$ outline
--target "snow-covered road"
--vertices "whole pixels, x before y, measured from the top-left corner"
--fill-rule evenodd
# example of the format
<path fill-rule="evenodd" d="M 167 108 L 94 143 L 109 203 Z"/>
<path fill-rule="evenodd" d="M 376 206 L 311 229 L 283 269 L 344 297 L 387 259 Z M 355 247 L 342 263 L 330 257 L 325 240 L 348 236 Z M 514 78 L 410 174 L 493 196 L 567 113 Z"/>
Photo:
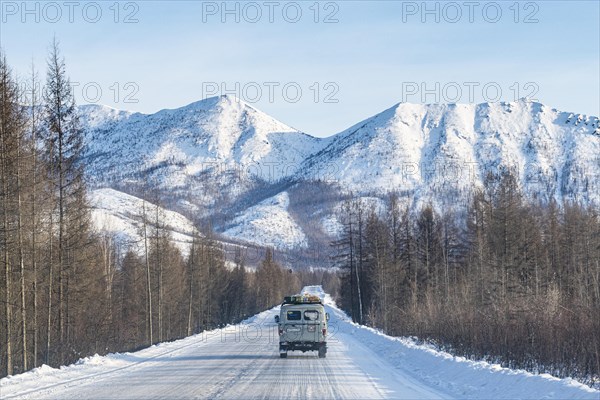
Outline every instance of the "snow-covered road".
<path fill-rule="evenodd" d="M 262 399 L 334 398 L 361 399 L 512 398 L 600 398 L 599 393 L 575 382 L 503 369 L 495 366 L 458 359 L 422 346 L 415 345 L 406 340 L 390 338 L 371 329 L 358 326 L 349 322 L 344 314 L 330 303 L 327 308 L 331 315 L 329 349 L 326 360 L 317 358 L 316 353 L 290 353 L 287 359 L 279 359 L 276 326 L 272 320 L 278 309 L 266 311 L 238 325 L 155 346 L 138 352 L 86 358 L 77 364 L 59 369 L 43 367 L 27 373 L 0 380 L 0 396 L 3 400 L 12 398 L 59 399 Z"/>

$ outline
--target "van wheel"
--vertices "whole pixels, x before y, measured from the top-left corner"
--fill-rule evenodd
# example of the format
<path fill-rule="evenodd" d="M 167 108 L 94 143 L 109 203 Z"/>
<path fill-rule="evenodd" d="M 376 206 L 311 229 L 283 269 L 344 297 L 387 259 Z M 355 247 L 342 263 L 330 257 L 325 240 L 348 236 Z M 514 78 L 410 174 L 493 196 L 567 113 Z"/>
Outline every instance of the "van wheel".
<path fill-rule="evenodd" d="M 318 351 L 318 357 L 321 358 L 325 358 L 326 356 L 326 348 L 324 347 L 320 347 Z"/>
<path fill-rule="evenodd" d="M 287 352 L 285 353 L 280 353 L 280 358 L 287 358 Z"/>

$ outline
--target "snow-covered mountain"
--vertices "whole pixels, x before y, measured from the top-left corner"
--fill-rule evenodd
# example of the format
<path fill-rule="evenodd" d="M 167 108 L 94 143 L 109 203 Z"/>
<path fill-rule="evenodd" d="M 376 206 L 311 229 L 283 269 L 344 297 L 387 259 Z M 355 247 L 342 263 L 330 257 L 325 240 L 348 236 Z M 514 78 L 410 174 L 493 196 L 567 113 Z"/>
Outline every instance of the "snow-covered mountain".
<path fill-rule="evenodd" d="M 216 204 L 221 196 L 229 199 L 236 198 L 260 183 L 273 183 L 294 173 L 305 158 L 321 148 L 322 141 L 300 132 L 255 109 L 249 105 L 230 96 L 221 96 L 207 99 L 173 110 L 163 110 L 151 115 L 118 111 L 104 106 L 90 105 L 81 107 L 82 120 L 86 133 L 86 164 L 92 178 L 92 184 L 98 187 L 107 186 L 127 187 L 132 186 L 146 190 L 161 189 L 180 196 L 180 201 L 190 205 L 191 211 L 202 212 L 196 206 Z"/>
<path fill-rule="evenodd" d="M 416 202 L 425 201 L 440 204 L 456 201 L 456 195 L 467 194 L 472 187 L 480 186 L 489 172 L 498 173 L 508 169 L 518 176 L 523 191 L 531 198 L 549 199 L 600 203 L 600 130 L 598 118 L 561 112 L 539 103 L 523 100 L 509 103 L 457 104 L 437 104 L 429 105 L 400 103 L 336 135 L 328 146 L 305 161 L 300 173 L 304 179 L 322 178 L 333 181 L 354 192 L 363 193 L 370 191 L 379 193 L 394 190 L 412 194 Z"/>
<path fill-rule="evenodd" d="M 151 115 L 118 111 L 104 106 L 90 105 L 81 107 L 82 117 L 88 136 L 88 156 L 92 162 L 91 169 L 97 166 L 99 172 L 110 168 L 117 169 L 121 176 L 162 167 L 175 167 L 161 184 L 175 186 L 185 183 L 185 178 L 216 168 L 242 168 L 250 174 L 268 181 L 275 181 L 296 171 L 292 167 L 298 165 L 318 148 L 321 141 L 284 124 L 231 96 L 219 96 L 196 102 L 175 110 L 163 110 Z M 100 175 L 100 179 L 109 179 Z"/>
<path fill-rule="evenodd" d="M 321 139 L 297 131 L 229 95 L 204 100 L 175 110 L 165 110 L 149 115 L 120 111 L 100 106 L 81 106 L 86 135 L 88 171 L 94 187 L 114 187 L 130 193 L 160 192 L 166 205 L 195 217 L 221 215 L 215 226 L 226 237 L 287 250 L 306 247 L 316 237 L 326 237 L 336 230 L 331 203 L 324 209 L 317 196 L 304 194 L 305 190 L 288 190 L 317 180 L 333 183 L 336 188 L 362 196 L 381 197 L 390 191 L 398 191 L 413 208 L 428 202 L 442 208 L 448 205 L 465 204 L 471 189 L 481 186 L 487 174 L 509 170 L 517 176 L 522 189 L 529 199 L 572 201 L 600 205 L 600 123 L 597 117 L 562 112 L 539 103 L 523 100 L 507 103 L 459 104 L 398 104 L 329 138 Z M 308 220 L 314 216 L 319 218 L 308 227 Z"/>

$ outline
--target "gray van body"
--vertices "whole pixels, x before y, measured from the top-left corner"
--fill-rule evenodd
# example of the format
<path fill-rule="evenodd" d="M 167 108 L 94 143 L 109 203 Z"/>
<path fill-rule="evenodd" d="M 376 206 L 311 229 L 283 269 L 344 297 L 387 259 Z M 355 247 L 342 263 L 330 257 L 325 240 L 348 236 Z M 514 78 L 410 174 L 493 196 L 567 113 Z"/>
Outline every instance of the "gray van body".
<path fill-rule="evenodd" d="M 280 356 L 283 358 L 287 357 L 287 352 L 297 350 L 304 352 L 313 350 L 318 351 L 319 357 L 324 358 L 327 351 L 326 341 L 327 327 L 327 315 L 322 304 L 318 303 L 294 304 L 287 304 L 283 303 L 281 307 L 278 324 L 279 326 L 279 342 Z"/>

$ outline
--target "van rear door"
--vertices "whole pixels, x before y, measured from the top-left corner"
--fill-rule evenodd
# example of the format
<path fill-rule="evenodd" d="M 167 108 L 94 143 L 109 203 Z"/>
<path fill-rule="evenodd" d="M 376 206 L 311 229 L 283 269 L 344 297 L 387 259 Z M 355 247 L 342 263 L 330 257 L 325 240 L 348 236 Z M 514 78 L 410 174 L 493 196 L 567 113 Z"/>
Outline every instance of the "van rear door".
<path fill-rule="evenodd" d="M 324 337 L 322 331 L 326 326 L 324 309 L 322 307 L 305 305 L 287 306 L 284 315 L 285 319 L 283 329 L 283 334 L 281 340 L 289 342 L 320 342 L 324 341 Z"/>

